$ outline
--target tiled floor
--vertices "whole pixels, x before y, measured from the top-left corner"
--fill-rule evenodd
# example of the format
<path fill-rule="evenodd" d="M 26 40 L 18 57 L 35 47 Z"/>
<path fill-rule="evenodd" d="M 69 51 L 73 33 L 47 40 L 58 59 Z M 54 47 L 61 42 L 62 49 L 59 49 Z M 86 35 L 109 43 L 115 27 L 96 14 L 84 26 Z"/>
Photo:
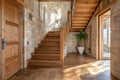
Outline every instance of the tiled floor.
<path fill-rule="evenodd" d="M 29 69 L 25 69 L 17 73 L 12 77 L 8 80 L 118 80 L 116 79 L 115 78 L 110 76 L 110 67 L 109 67 L 110 65 L 108 60 L 100 61 L 94 61 L 96 60 L 86 55 L 81 55 L 81 56 L 78 54 L 74 53 L 70 53 L 65 59 L 65 66 L 62 68 L 39 68 Z"/>

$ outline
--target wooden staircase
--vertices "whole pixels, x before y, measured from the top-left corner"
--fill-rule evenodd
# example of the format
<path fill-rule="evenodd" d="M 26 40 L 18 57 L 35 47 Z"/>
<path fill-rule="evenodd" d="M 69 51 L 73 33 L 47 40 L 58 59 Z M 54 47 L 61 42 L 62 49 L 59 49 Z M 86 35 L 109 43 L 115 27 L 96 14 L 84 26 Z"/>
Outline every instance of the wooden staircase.
<path fill-rule="evenodd" d="M 64 63 L 64 53 L 65 45 L 66 41 L 71 29 L 71 12 L 68 12 L 68 19 L 66 23 L 60 30 L 60 31 L 49 32 L 41 43 L 42 44 L 38 44 L 40 45 L 36 48 L 35 49 L 34 54 L 33 52 L 32 57 L 29 61 L 29 62 L 28 66 L 31 67 L 62 67 Z"/>
<path fill-rule="evenodd" d="M 35 47 L 35 51 L 32 55 L 32 57 L 30 61 L 29 62 L 29 66 L 34 67 L 56 67 L 63 66 L 63 64 L 61 60 L 60 59 L 60 31 L 55 31 L 57 32 L 49 32 L 40 45 L 36 48 Z"/>

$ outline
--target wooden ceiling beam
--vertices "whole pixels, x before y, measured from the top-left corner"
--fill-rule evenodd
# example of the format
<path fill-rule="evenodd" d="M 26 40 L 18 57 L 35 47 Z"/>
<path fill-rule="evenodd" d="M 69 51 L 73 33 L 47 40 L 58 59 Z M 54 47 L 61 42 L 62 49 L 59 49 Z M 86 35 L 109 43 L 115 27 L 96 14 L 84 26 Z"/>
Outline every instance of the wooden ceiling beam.
<path fill-rule="evenodd" d="M 95 7 L 75 7 L 75 11 L 94 11 L 95 9 Z"/>
<path fill-rule="evenodd" d="M 78 11 L 83 12 L 91 12 L 92 10 L 92 12 L 96 9 L 94 8 L 81 8 L 83 7 L 79 8 L 75 7 L 75 11 L 76 11 L 80 12 Z"/>
<path fill-rule="evenodd" d="M 87 21 L 91 18 L 76 18 L 74 16 L 72 20 L 75 21 L 79 21 L 84 20 L 82 21 Z"/>
<path fill-rule="evenodd" d="M 73 24 L 72 28 L 75 27 L 87 27 L 85 26 L 74 26 Z"/>
<path fill-rule="evenodd" d="M 84 30 L 84 28 L 75 28 L 71 30 L 73 31 L 71 32 L 79 32 L 81 29 Z"/>
<path fill-rule="evenodd" d="M 86 24 L 80 23 L 82 24 L 78 23 L 80 24 L 74 24 L 71 26 L 86 26 Z"/>
<path fill-rule="evenodd" d="M 81 28 L 85 28 L 85 26 L 83 27 L 71 27 L 74 29 L 79 28 L 77 29 Z"/>
<path fill-rule="evenodd" d="M 77 16 L 79 15 L 77 15 L 72 16 L 75 18 L 77 17 L 82 18 L 90 18 L 90 16 L 86 15 L 79 16 L 81 15 Z"/>
<path fill-rule="evenodd" d="M 76 14 L 75 12 L 74 17 L 91 17 L 92 14 L 84 14 L 86 13 L 82 14 Z"/>
<path fill-rule="evenodd" d="M 88 22 L 90 20 L 74 20 L 72 21 L 73 23 L 78 22 L 78 23 L 81 22 Z"/>
<path fill-rule="evenodd" d="M 98 3 L 100 0 L 76 0 L 76 2 L 94 2 Z"/>
<path fill-rule="evenodd" d="M 96 7 L 98 3 L 76 3 L 76 7 L 81 7 L 79 6 L 88 7 L 86 6 L 91 7 Z"/>
<path fill-rule="evenodd" d="M 75 13 L 80 15 L 81 14 L 92 14 L 94 12 L 92 11 L 75 11 Z"/>
<path fill-rule="evenodd" d="M 44 2 L 62 2 L 71 1 L 72 2 L 74 0 L 39 0 L 37 1 Z"/>
<path fill-rule="evenodd" d="M 75 8 L 82 9 L 95 9 L 97 7 L 93 6 L 88 6 L 90 5 L 86 6 L 87 5 L 84 6 L 80 5 L 76 5 Z"/>
<path fill-rule="evenodd" d="M 71 19 L 76 20 L 80 20 L 78 19 L 87 20 L 91 18 L 87 17 L 74 17 Z"/>
<path fill-rule="evenodd" d="M 81 24 L 79 23 L 85 24 L 89 22 L 87 21 L 72 21 L 73 24 Z"/>
<path fill-rule="evenodd" d="M 75 22 L 71 24 L 75 25 L 79 24 L 78 25 L 82 24 L 80 25 L 88 23 L 88 21 L 86 22 Z"/>

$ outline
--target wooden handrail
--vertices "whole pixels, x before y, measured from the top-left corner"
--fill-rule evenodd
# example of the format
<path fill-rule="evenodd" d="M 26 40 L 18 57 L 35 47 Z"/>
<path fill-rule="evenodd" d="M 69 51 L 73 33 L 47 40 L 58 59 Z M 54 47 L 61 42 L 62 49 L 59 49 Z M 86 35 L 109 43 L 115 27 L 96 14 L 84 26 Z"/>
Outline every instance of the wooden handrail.
<path fill-rule="evenodd" d="M 71 12 L 68 12 L 68 19 L 64 27 L 62 29 L 61 27 L 60 34 L 60 59 L 62 62 L 63 64 L 64 62 L 64 54 L 65 44 L 70 32 L 71 26 Z"/>

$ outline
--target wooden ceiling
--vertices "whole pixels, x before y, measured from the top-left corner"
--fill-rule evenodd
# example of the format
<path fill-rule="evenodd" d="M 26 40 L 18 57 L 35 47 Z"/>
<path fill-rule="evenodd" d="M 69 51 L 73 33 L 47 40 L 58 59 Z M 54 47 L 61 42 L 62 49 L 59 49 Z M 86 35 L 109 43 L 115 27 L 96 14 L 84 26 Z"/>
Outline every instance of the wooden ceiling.
<path fill-rule="evenodd" d="M 81 29 L 85 29 L 85 28 L 89 22 L 98 5 L 100 1 L 101 0 L 76 0 L 75 9 L 74 8 L 74 13 L 72 21 L 72 30 L 75 31 L 79 31 Z"/>
<path fill-rule="evenodd" d="M 53 1 L 51 2 L 56 1 L 54 2 L 58 1 L 60 2 L 61 1 L 61 2 L 68 1 L 72 1 L 74 0 L 39 0 L 37 1 L 44 2 L 48 2 Z"/>

